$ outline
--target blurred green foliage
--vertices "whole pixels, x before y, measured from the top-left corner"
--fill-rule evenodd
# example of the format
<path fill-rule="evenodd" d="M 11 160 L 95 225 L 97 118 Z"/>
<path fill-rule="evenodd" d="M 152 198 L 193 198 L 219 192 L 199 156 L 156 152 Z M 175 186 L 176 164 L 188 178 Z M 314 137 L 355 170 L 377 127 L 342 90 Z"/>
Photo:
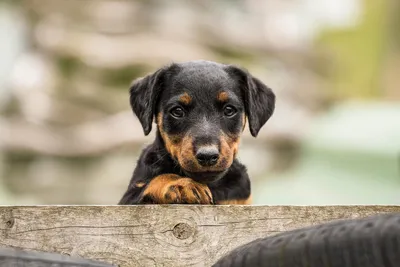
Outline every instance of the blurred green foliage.
<path fill-rule="evenodd" d="M 337 30 L 327 29 L 323 31 L 317 42 L 317 47 L 328 50 L 329 56 L 332 56 L 333 66 L 329 79 L 331 80 L 333 89 L 336 96 L 356 98 L 379 98 L 383 92 L 381 83 L 383 67 L 386 53 L 386 48 L 388 41 L 387 21 L 388 1 L 382 0 L 364 0 L 365 4 L 359 24 L 352 28 L 348 28 Z"/>

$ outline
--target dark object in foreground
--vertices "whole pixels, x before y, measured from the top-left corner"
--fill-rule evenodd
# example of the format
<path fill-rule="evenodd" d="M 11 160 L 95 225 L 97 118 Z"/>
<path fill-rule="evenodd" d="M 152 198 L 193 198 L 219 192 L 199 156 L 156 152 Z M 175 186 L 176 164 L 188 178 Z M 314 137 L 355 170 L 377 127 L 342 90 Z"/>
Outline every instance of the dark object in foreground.
<path fill-rule="evenodd" d="M 111 267 L 114 266 L 109 264 L 78 258 L 74 258 L 69 256 L 53 253 L 47 253 L 41 252 L 27 251 L 16 249 L 7 248 L 5 249 L 0 249 L 0 266 L 13 267 L 24 267 L 22 266 L 39 267 L 55 266 L 64 267 Z"/>
<path fill-rule="evenodd" d="M 320 267 L 324 266 L 337 267 L 395 267 L 400 266 L 400 213 L 387 214 L 359 219 L 337 221 L 291 231 L 269 237 L 256 240 L 235 249 L 216 263 L 214 267 L 228 266 L 233 267 L 276 267 Z"/>

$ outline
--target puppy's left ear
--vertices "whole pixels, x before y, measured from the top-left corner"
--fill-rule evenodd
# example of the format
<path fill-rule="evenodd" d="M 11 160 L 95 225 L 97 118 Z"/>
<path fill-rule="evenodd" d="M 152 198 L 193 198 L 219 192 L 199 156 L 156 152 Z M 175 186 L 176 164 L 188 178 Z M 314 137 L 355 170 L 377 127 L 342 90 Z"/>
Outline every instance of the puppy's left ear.
<path fill-rule="evenodd" d="M 156 110 L 157 100 L 162 90 L 162 85 L 165 84 L 165 81 L 171 73 L 176 67 L 173 63 L 172 65 L 162 68 L 153 73 L 141 78 L 134 81 L 133 82 L 130 87 L 130 104 L 132 109 L 134 113 L 138 118 L 143 128 L 144 133 L 146 136 L 151 132 L 153 119 Z"/>
<path fill-rule="evenodd" d="M 263 126 L 269 119 L 272 115 L 275 109 L 275 95 L 271 89 L 258 79 L 254 77 L 249 73 L 245 70 L 235 66 L 227 66 L 227 72 L 241 84 L 242 94 L 244 100 L 245 110 L 247 116 L 249 121 L 249 125 L 250 131 L 253 137 L 256 137 Z"/>

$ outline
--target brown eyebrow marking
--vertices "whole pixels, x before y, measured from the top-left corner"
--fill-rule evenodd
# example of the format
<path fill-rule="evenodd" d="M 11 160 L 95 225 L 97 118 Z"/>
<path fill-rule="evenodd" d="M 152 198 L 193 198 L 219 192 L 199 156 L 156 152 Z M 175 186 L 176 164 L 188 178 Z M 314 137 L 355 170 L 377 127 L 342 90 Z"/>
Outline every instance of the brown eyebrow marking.
<path fill-rule="evenodd" d="M 217 100 L 220 102 L 226 102 L 228 100 L 229 96 L 227 92 L 224 91 L 220 92 L 217 96 Z"/>
<path fill-rule="evenodd" d="M 183 104 L 188 105 L 192 102 L 192 98 L 190 97 L 188 93 L 185 92 L 184 94 L 180 96 L 179 101 Z"/>

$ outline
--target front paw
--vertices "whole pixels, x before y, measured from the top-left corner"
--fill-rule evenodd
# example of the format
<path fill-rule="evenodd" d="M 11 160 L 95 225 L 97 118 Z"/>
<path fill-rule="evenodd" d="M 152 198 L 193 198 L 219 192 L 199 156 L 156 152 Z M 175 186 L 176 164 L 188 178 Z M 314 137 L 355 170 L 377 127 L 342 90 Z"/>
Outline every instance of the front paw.
<path fill-rule="evenodd" d="M 207 185 L 202 184 L 196 182 L 189 178 L 183 178 L 177 175 L 169 174 L 165 175 L 161 175 L 153 179 L 153 180 L 146 189 L 143 194 L 142 201 L 140 201 L 144 204 L 214 204 L 211 192 Z"/>
<path fill-rule="evenodd" d="M 182 204 L 213 204 L 213 200 L 211 192 L 207 186 L 196 182 L 189 178 L 181 178 L 176 181 L 169 186 L 164 196 L 165 200 L 169 203 Z"/>

